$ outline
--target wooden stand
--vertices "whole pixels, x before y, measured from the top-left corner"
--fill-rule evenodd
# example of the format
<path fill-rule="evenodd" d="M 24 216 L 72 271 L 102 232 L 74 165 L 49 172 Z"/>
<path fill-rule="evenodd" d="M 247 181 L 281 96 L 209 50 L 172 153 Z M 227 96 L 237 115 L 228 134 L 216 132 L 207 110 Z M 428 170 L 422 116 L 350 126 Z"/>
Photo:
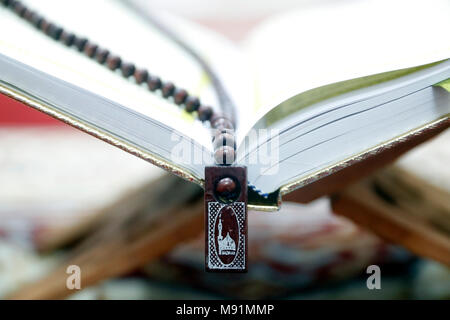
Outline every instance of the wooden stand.
<path fill-rule="evenodd" d="M 368 229 L 388 241 L 403 246 L 419 256 L 426 257 L 450 266 L 450 198 L 448 193 L 437 189 L 424 181 L 396 167 L 390 167 L 369 178 L 363 180 L 332 196 L 332 207 L 334 212 L 352 220 L 357 224 Z"/>
<path fill-rule="evenodd" d="M 24 287 L 8 298 L 15 299 L 62 299 L 75 292 L 66 289 L 67 266 L 75 264 L 81 267 L 81 284 L 83 288 L 96 284 L 104 280 L 129 273 L 164 255 L 178 244 L 197 236 L 203 231 L 204 207 L 201 188 L 171 176 L 165 176 L 144 189 L 119 201 L 105 212 L 102 220 L 89 227 L 91 231 L 66 259 L 62 260 L 56 268 L 44 278 Z M 448 226 L 438 221 L 447 221 L 449 213 L 450 200 L 447 194 L 440 193 L 419 179 L 395 168 L 389 168 L 332 196 L 333 210 L 391 242 L 404 246 L 416 254 L 450 265 L 450 240 Z M 178 197 L 171 197 L 167 202 L 167 194 L 173 193 L 175 189 Z M 410 190 L 421 190 L 419 197 Z"/>
<path fill-rule="evenodd" d="M 81 287 L 86 288 L 107 279 L 120 276 L 129 273 L 162 256 L 173 249 L 176 245 L 194 238 L 203 231 L 203 214 L 202 189 L 195 184 L 189 183 L 171 175 L 167 175 L 119 201 L 104 212 L 104 217 L 90 226 L 90 230 L 79 245 L 72 249 L 70 255 L 64 259 L 45 277 L 25 286 L 7 298 L 12 299 L 62 299 L 77 292 L 66 288 L 66 281 L 68 276 L 66 272 L 68 265 L 78 265 L 81 270 Z M 168 196 L 176 193 L 176 196 Z"/>

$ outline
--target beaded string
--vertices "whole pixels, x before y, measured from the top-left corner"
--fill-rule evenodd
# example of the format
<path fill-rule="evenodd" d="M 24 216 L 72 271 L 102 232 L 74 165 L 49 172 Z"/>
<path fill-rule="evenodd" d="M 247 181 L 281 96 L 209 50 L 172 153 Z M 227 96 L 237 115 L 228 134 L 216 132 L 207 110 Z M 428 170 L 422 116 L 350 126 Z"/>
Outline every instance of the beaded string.
<path fill-rule="evenodd" d="M 217 94 L 221 110 L 228 115 L 230 120 L 235 119 L 235 107 L 233 102 L 223 84 L 221 80 L 210 65 L 192 46 L 170 29 L 163 23 L 160 22 L 158 18 L 148 12 L 148 10 L 143 9 L 136 1 L 124 0 L 120 1 L 141 18 L 145 21 L 157 29 L 174 43 L 178 45 L 181 49 L 192 57 L 201 67 L 211 80 L 213 86 Z"/>
<path fill-rule="evenodd" d="M 121 74 L 125 79 L 133 77 L 138 85 L 145 85 L 152 92 L 159 92 L 163 98 L 173 101 L 176 105 L 183 106 L 186 112 L 191 113 L 196 112 L 199 120 L 203 122 L 209 122 L 213 132 L 214 159 L 218 165 L 230 165 L 234 162 L 236 147 L 234 133 L 234 110 L 227 95 L 215 76 L 211 77 L 220 97 L 229 100 L 221 101 L 230 117 L 215 111 L 209 106 L 202 104 L 199 98 L 190 94 L 184 89 L 178 87 L 170 81 L 164 81 L 159 77 L 150 73 L 145 68 L 139 68 L 115 54 L 84 37 L 80 37 L 45 18 L 40 14 L 28 7 L 20 1 L 12 0 L 0 0 L 1 4 L 10 9 L 20 17 L 51 38 L 62 43 L 68 47 L 74 48 L 112 71 L 120 70 Z M 181 41 L 167 29 L 160 30 L 179 43 Z M 203 61 L 201 66 L 208 72 L 209 76 L 213 74 Z M 157 27 L 161 28 L 160 24 L 154 23 Z M 149 15 L 146 19 L 150 19 Z"/>

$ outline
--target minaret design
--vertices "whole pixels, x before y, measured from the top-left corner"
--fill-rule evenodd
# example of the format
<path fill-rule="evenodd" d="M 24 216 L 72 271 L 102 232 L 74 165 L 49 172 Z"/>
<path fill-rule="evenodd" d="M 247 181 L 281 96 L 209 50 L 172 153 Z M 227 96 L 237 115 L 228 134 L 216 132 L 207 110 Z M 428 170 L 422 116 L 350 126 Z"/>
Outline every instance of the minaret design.
<path fill-rule="evenodd" d="M 218 241 L 222 241 L 223 240 L 222 231 L 222 222 L 221 215 L 219 216 L 218 231 Z"/>
<path fill-rule="evenodd" d="M 219 218 L 218 229 L 218 234 L 217 239 L 218 247 L 218 254 L 221 255 L 235 255 L 236 251 L 236 245 L 234 240 L 230 237 L 229 232 L 227 232 L 227 234 L 225 238 L 223 238 L 222 231 L 222 222 L 221 215 L 219 215 L 218 220 Z"/>

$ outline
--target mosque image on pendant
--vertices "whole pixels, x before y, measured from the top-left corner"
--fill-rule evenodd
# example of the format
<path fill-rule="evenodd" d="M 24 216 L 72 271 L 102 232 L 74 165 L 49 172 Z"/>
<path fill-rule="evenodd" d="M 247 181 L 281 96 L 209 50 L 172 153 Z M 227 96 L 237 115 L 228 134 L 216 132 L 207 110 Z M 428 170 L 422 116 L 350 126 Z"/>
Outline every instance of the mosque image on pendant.
<path fill-rule="evenodd" d="M 224 204 L 217 202 L 210 202 L 208 205 L 208 233 L 207 244 L 208 248 L 207 257 L 207 265 L 209 269 L 222 270 L 235 270 L 237 271 L 246 269 L 245 253 L 246 249 L 246 231 L 244 227 L 246 217 L 245 206 L 245 202 L 236 202 L 232 204 Z"/>

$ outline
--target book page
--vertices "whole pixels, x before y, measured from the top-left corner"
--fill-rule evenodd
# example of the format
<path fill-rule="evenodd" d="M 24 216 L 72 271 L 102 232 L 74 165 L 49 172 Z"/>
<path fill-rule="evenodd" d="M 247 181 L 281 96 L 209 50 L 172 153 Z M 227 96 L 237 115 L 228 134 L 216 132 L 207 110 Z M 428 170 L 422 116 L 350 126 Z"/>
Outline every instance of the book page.
<path fill-rule="evenodd" d="M 450 43 L 447 38 L 450 28 L 450 2 L 446 0 L 427 1 L 407 0 L 391 1 L 387 0 L 335 1 L 319 0 L 302 2 L 297 10 L 269 19 L 254 31 L 247 41 L 246 48 L 256 81 L 255 106 L 253 112 L 254 123 L 269 110 L 287 99 L 305 91 L 337 82 L 400 69 L 419 66 L 450 58 Z"/>
<path fill-rule="evenodd" d="M 188 90 L 191 94 L 199 96 L 204 104 L 216 107 L 218 103 L 216 94 L 205 72 L 192 57 L 154 27 L 136 15 L 119 1 L 96 0 L 89 2 L 89 11 L 83 1 L 24 1 L 49 19 L 80 36 L 84 36 L 93 42 L 141 68 L 147 68 L 149 72 Z M 195 115 L 184 112 L 181 108 L 150 92 L 144 85 L 138 86 L 133 79 L 124 79 L 118 70 L 117 74 L 77 51 L 49 38 L 9 10 L 2 7 L 0 11 L 0 27 L 3 31 L 0 37 L 0 53 L 19 61 L 53 76 L 99 95 L 156 120 L 169 127 L 173 128 L 209 149 L 212 149 L 210 135 L 204 125 L 196 119 Z M 191 23 L 160 13 L 155 15 L 165 24 L 179 32 L 184 40 L 201 53 L 204 58 L 214 66 L 218 65 L 225 79 L 240 70 L 240 54 L 233 46 L 218 36 Z M 238 105 L 248 105 L 248 92 L 241 83 L 240 79 L 231 82 L 224 79 L 223 83 L 239 89 L 232 90 L 234 99 Z"/>

